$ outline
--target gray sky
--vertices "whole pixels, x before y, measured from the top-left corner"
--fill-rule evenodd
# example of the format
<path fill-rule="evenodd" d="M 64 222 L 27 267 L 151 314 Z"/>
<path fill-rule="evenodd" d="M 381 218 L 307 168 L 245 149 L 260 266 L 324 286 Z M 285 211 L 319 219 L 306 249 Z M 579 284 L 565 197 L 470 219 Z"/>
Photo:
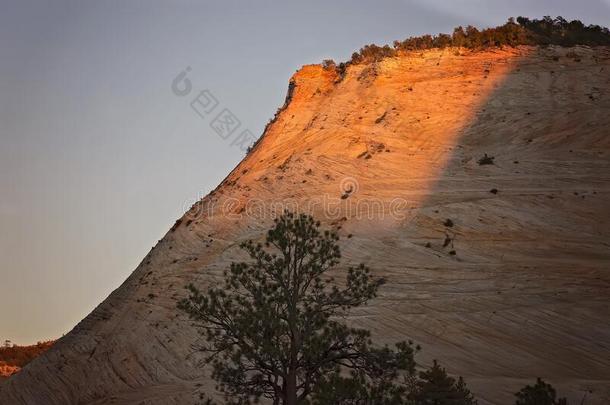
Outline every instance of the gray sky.
<path fill-rule="evenodd" d="M 451 31 L 455 25 L 500 25 L 510 16 L 560 15 L 602 25 L 610 22 L 610 0 L 552 1 L 492 0 L 314 1 L 52 1 L 2 0 L 0 4 L 0 338 L 25 343 L 62 336 L 87 314 L 129 275 L 146 253 L 188 206 L 211 190 L 243 158 L 242 150 L 219 137 L 209 126 L 212 116 L 201 118 L 188 105 L 193 96 L 179 97 L 170 90 L 173 78 L 189 65 L 193 94 L 208 88 L 219 102 L 219 108 L 229 108 L 256 137 L 282 103 L 290 75 L 302 65 L 332 58 L 340 62 L 366 43 L 384 44 L 413 35 Z"/>

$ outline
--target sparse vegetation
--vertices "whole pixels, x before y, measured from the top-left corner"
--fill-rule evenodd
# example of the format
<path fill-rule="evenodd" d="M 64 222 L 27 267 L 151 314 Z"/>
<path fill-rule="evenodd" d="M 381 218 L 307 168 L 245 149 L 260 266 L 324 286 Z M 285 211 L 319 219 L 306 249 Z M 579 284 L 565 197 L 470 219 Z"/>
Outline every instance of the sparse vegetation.
<path fill-rule="evenodd" d="M 357 52 L 353 53 L 351 58 L 348 62 L 337 65 L 332 61 L 324 61 L 323 65 L 327 68 L 335 67 L 340 76 L 344 75 L 346 68 L 352 64 L 376 62 L 388 57 L 392 57 L 401 52 L 423 50 L 436 48 L 459 47 L 470 49 L 482 49 L 494 47 L 528 45 L 538 45 L 542 46 L 555 45 L 570 47 L 576 45 L 599 46 L 610 46 L 610 32 L 608 28 L 597 25 L 586 25 L 578 20 L 568 21 L 560 16 L 554 18 L 546 16 L 541 19 L 531 19 L 524 17 L 510 18 L 504 25 L 480 30 L 472 26 L 465 27 L 460 26 L 455 28 L 452 34 L 425 35 L 394 41 L 393 46 L 386 45 L 380 46 L 374 44 L 366 45 Z"/>
<path fill-rule="evenodd" d="M 182 218 L 178 218 L 173 225 L 170 230 L 171 232 L 175 232 L 177 228 L 181 225 L 182 221 L 183 221 Z"/>
<path fill-rule="evenodd" d="M 448 375 L 443 367 L 442 368 L 435 359 L 433 365 L 430 369 L 419 373 L 419 380 L 416 384 L 416 389 L 413 396 L 415 405 L 451 405 L 455 404 L 464 405 L 476 405 L 477 403 L 473 395 L 466 386 L 464 381 L 461 376 L 456 380 Z"/>
<path fill-rule="evenodd" d="M 479 165 L 493 165 L 495 157 L 493 156 L 488 156 L 485 152 L 484 156 L 479 159 L 478 162 Z"/>
<path fill-rule="evenodd" d="M 323 68 L 328 69 L 332 69 L 336 68 L 336 64 L 335 64 L 334 60 L 330 59 L 324 59 L 322 63 Z"/>
<path fill-rule="evenodd" d="M 556 391 L 552 385 L 545 382 L 540 378 L 537 378 L 536 384 L 532 386 L 527 385 L 514 395 L 517 397 L 515 405 L 568 405 L 567 398 L 557 398 L 557 394 Z"/>
<path fill-rule="evenodd" d="M 33 345 L 24 346 L 14 345 L 6 345 L 0 348 L 0 369 L 3 368 L 10 369 L 13 371 L 23 368 L 25 366 L 31 361 L 49 349 L 55 342 L 53 341 L 43 341 Z M 2 377 L 1 372 L 0 377 Z"/>

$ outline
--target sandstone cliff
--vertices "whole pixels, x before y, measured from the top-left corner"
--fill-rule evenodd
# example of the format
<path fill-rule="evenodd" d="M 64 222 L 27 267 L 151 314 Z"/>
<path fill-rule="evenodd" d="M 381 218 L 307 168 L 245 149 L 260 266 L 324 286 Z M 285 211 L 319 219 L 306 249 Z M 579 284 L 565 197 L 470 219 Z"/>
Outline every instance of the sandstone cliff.
<path fill-rule="evenodd" d="M 242 257 L 237 246 L 242 239 L 261 238 L 272 220 L 271 213 L 285 207 L 312 212 L 328 226 L 339 228 L 345 266 L 362 261 L 388 280 L 371 306 L 354 313 L 350 321 L 370 328 L 380 343 L 410 338 L 424 346 L 419 361 L 426 366 L 436 357 L 453 373 L 462 374 L 482 404 L 512 404 L 514 392 L 540 375 L 578 404 L 585 394 L 589 405 L 610 403 L 610 92 L 610 48 L 521 47 L 474 52 L 452 49 L 412 52 L 375 63 L 350 66 L 344 76 L 318 65 L 305 66 L 294 75 L 290 99 L 254 149 L 215 190 L 186 213 L 147 256 L 129 278 L 72 331 L 0 388 L 0 404 L 196 404 L 199 393 L 212 391 L 214 385 L 198 365 L 200 357 L 191 347 L 198 334 L 174 304 L 188 282 L 215 283 L 232 260 Z M 486 154 L 492 164 L 478 164 Z"/>

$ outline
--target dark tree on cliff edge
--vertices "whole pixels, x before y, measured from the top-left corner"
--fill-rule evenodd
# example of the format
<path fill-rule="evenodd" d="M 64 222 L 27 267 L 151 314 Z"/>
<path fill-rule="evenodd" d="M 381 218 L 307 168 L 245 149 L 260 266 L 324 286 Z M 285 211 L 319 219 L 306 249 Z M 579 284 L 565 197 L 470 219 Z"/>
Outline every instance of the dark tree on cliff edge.
<path fill-rule="evenodd" d="M 480 30 L 472 26 L 464 28 L 460 26 L 455 28 L 452 34 L 425 35 L 394 41 L 393 47 L 370 44 L 353 53 L 351 59 L 347 62 L 335 66 L 343 75 L 348 65 L 353 64 L 377 62 L 387 57 L 396 56 L 399 52 L 451 47 L 461 47 L 475 50 L 502 46 L 537 45 L 543 46 L 554 45 L 569 47 L 578 45 L 593 46 L 610 46 L 610 30 L 606 27 L 595 25 L 586 25 L 578 20 L 568 21 L 560 16 L 553 18 L 546 16 L 541 19 L 530 19 L 525 17 L 509 18 L 505 24 Z"/>
<path fill-rule="evenodd" d="M 527 385 L 514 395 L 518 398 L 515 403 L 517 405 L 568 405 L 567 398 L 557 398 L 556 391 L 551 384 L 544 382 L 541 378 L 537 378 L 536 384 L 532 386 Z"/>
<path fill-rule="evenodd" d="M 212 366 L 212 375 L 229 404 L 250 404 L 266 397 L 275 404 L 402 404 L 411 400 L 416 384 L 414 353 L 419 349 L 410 342 L 399 342 L 394 347 L 373 347 L 368 330 L 347 326 L 339 321 L 353 308 L 358 307 L 375 297 L 382 280 L 374 278 L 364 265 L 349 269 L 344 283 L 338 283 L 327 273 L 339 263 L 338 236 L 333 232 L 320 230 L 320 224 L 308 215 L 297 215 L 285 212 L 268 232 L 264 245 L 249 241 L 240 245 L 250 256 L 250 262 L 233 263 L 225 275 L 224 285 L 208 287 L 204 294 L 191 284 L 190 295 L 178 304 L 198 325 L 207 342 L 202 348 Z"/>

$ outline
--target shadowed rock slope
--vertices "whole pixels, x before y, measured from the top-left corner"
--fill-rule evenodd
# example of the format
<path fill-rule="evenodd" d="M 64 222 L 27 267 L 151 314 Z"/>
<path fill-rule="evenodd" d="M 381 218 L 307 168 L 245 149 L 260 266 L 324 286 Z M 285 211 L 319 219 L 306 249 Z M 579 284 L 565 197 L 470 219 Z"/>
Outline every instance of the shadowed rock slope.
<path fill-rule="evenodd" d="M 74 329 L 0 388 L 1 404 L 196 404 L 200 392 L 210 392 L 215 385 L 197 365 L 201 358 L 191 347 L 198 337 L 190 322 L 176 310 L 176 299 L 183 296 L 186 283 L 215 283 L 232 260 L 244 258 L 236 246 L 246 238 L 260 239 L 271 222 L 271 213 L 287 206 L 316 214 L 325 225 L 339 228 L 345 266 L 363 261 L 388 281 L 371 305 L 352 314 L 349 322 L 370 328 L 380 343 L 410 338 L 424 346 L 419 362 L 428 366 L 435 357 L 451 372 L 463 375 L 482 404 L 508 404 L 517 390 L 541 375 L 572 401 L 599 404 L 610 403 L 610 178 L 610 50 L 606 48 L 523 47 L 472 52 L 449 49 L 402 54 L 374 64 L 350 65 L 344 77 L 318 65 L 305 66 L 294 75 L 287 103 L 255 148 L 216 189 L 186 213 L 147 256 L 129 278 Z M 486 153 L 490 164 L 479 164 Z"/>

